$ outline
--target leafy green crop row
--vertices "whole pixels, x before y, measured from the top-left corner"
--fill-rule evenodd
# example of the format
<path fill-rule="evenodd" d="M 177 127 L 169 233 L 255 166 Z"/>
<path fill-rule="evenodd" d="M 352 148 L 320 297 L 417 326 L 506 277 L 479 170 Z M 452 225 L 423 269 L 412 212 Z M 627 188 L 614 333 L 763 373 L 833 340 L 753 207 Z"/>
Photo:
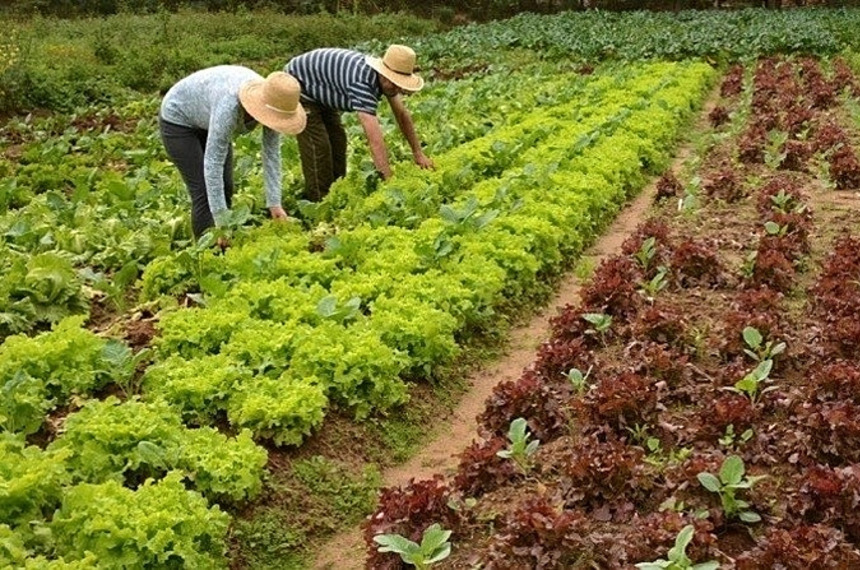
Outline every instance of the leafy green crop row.
<path fill-rule="evenodd" d="M 657 64 L 645 66 L 592 101 L 535 113 L 544 121 L 563 111 L 580 120 L 560 123 L 553 136 L 517 157 L 526 163 L 516 168 L 503 167 L 501 178 L 489 178 L 438 200 L 455 202 L 437 207 L 435 216 L 417 209 L 411 227 L 357 225 L 354 229 L 338 231 L 321 253 L 311 253 L 310 237 L 289 228 L 263 229 L 254 239 L 231 248 L 225 255 L 204 258 L 213 282 L 232 286 L 207 290 L 207 307 L 177 311 L 162 318 L 158 346 L 161 355 L 174 355 L 150 370 L 157 378 L 145 384 L 195 418 L 208 416 L 225 406 L 230 417 L 234 391 L 251 377 L 280 378 L 287 373 L 293 386 L 318 387 L 327 398 L 354 410 L 359 416 L 403 402 L 407 395 L 401 377 L 431 374 L 433 366 L 450 362 L 460 343 L 476 331 L 491 329 L 494 311 L 507 296 L 533 294 L 540 276 L 557 270 L 564 255 L 574 255 L 625 197 L 625 191 L 642 182 L 642 165 L 656 169 L 665 157 L 683 115 L 696 103 L 712 72 L 704 65 Z M 212 383 L 194 379 L 194 362 L 207 369 L 237 370 Z M 300 430 L 281 434 L 280 441 L 294 441 L 318 423 L 318 416 L 307 416 Z M 169 394 L 159 376 L 171 378 Z M 445 178 L 445 169 L 424 176 Z M 385 195 L 385 186 L 366 200 Z M 549 192 L 554 187 L 568 188 L 567 192 Z M 296 410 L 297 418 L 309 410 Z"/>
<path fill-rule="evenodd" d="M 785 10 L 779 11 L 758 9 L 666 12 L 604 12 L 600 11 L 570 12 L 554 15 L 522 14 L 508 20 L 458 28 L 446 33 L 417 39 L 414 46 L 424 56 L 438 65 L 455 65 L 455 59 L 470 61 L 485 61 L 519 49 L 532 50 L 551 60 L 572 59 L 591 61 L 659 59 L 712 58 L 725 61 L 754 59 L 764 55 L 799 53 L 824 55 L 860 48 L 860 39 L 856 33 L 860 20 L 860 9 Z"/>

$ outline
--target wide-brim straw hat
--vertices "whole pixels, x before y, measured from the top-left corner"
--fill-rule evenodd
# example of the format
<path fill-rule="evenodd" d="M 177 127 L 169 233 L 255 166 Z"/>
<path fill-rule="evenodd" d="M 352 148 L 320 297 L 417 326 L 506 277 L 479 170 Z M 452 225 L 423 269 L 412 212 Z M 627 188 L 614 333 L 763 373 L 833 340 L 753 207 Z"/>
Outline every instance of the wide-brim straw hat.
<path fill-rule="evenodd" d="M 404 90 L 412 92 L 419 91 L 424 85 L 424 79 L 414 73 L 416 58 L 415 52 L 408 46 L 393 44 L 388 47 L 382 59 L 371 56 L 366 56 L 366 63 L 382 75 Z"/>
<path fill-rule="evenodd" d="M 277 71 L 270 74 L 265 78 L 249 80 L 240 87 L 239 98 L 242 105 L 249 114 L 261 124 L 282 134 L 293 135 L 303 132 L 307 120 L 306 113 L 299 101 L 300 95 L 300 84 L 296 78 L 282 71 Z"/>

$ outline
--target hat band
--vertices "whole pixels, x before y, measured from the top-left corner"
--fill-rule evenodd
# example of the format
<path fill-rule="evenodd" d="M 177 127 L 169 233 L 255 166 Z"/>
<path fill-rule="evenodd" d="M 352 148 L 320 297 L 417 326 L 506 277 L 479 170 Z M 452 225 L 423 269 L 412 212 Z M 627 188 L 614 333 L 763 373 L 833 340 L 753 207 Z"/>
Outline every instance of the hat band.
<path fill-rule="evenodd" d="M 414 74 L 411 72 L 402 72 L 393 68 L 389 65 L 383 60 L 382 59 L 382 64 L 388 69 L 393 72 L 407 77 L 410 77 Z"/>
<path fill-rule="evenodd" d="M 264 104 L 265 107 L 270 110 L 286 115 L 292 115 L 296 113 L 296 110 L 289 111 L 278 108 L 268 104 Z"/>

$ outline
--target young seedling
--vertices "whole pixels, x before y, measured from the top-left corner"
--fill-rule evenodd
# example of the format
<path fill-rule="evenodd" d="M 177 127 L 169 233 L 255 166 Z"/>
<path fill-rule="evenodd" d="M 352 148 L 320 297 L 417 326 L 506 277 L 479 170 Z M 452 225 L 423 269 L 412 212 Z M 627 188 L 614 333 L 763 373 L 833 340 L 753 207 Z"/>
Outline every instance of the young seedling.
<path fill-rule="evenodd" d="M 660 267 L 656 275 L 650 280 L 641 284 L 639 291 L 649 302 L 653 302 L 659 292 L 663 290 L 668 285 L 668 281 L 666 277 L 668 270 L 666 267 Z"/>
<path fill-rule="evenodd" d="M 586 334 L 599 334 L 601 341 L 601 343 L 605 345 L 606 337 L 612 324 L 612 316 L 600 313 L 587 313 L 582 315 L 582 318 L 592 324 L 593 328 L 586 330 Z"/>
<path fill-rule="evenodd" d="M 786 235 L 788 230 L 788 225 L 781 225 L 777 223 L 772 221 L 767 221 L 764 225 L 766 233 L 771 236 L 782 237 Z"/>
<path fill-rule="evenodd" d="M 783 214 L 787 214 L 794 213 L 801 214 L 805 212 L 807 207 L 802 203 L 795 203 L 795 197 L 790 194 L 787 194 L 784 189 L 780 189 L 779 193 L 770 197 L 774 205 L 774 209 Z"/>
<path fill-rule="evenodd" d="M 759 514 L 749 509 L 749 503 L 738 498 L 735 493 L 739 490 L 751 489 L 755 483 L 766 476 L 745 476 L 745 469 L 742 458 L 733 454 L 725 459 L 717 476 L 707 472 L 702 472 L 697 475 L 699 482 L 708 490 L 719 495 L 724 513 L 727 518 L 738 518 L 742 521 L 750 523 L 758 522 L 762 519 Z"/>
<path fill-rule="evenodd" d="M 639 563 L 634 566 L 643 570 L 715 570 L 719 568 L 719 563 L 715 561 L 694 564 L 690 558 L 686 555 L 686 549 L 693 537 L 694 533 L 694 529 L 693 525 L 687 525 L 680 532 L 676 538 L 674 546 L 669 550 L 667 559 L 661 559 L 651 562 Z"/>
<path fill-rule="evenodd" d="M 773 360 L 763 360 L 749 373 L 731 387 L 727 387 L 726 389 L 742 394 L 748 397 L 753 405 L 758 403 L 762 395 L 776 389 L 778 386 L 769 386 L 762 388 L 762 384 L 766 383 L 770 381 L 769 375 L 773 364 Z"/>
<path fill-rule="evenodd" d="M 721 446 L 731 449 L 737 446 L 739 447 L 749 441 L 754 434 L 753 428 L 749 428 L 739 435 L 735 433 L 733 424 L 729 424 L 726 428 L 724 435 L 718 440 Z"/>
<path fill-rule="evenodd" d="M 766 147 L 764 151 L 764 163 L 771 169 L 777 169 L 786 157 L 785 144 L 788 139 L 788 133 L 776 130 L 771 130 L 768 134 L 768 139 Z"/>
<path fill-rule="evenodd" d="M 778 355 L 783 353 L 786 348 L 786 343 L 780 342 L 775 344 L 774 341 L 763 342 L 763 336 L 756 328 L 748 326 L 742 332 L 743 338 L 748 348 L 743 351 L 754 360 L 758 362 L 766 360 L 772 360 Z"/>
<path fill-rule="evenodd" d="M 656 238 L 652 236 L 644 240 L 639 250 L 634 255 L 634 256 L 641 266 L 643 270 L 647 272 L 656 253 Z"/>
<path fill-rule="evenodd" d="M 701 188 L 702 182 L 700 176 L 694 176 L 687 185 L 684 190 L 685 192 L 683 197 L 679 198 L 678 207 L 678 211 L 690 211 L 694 209 L 698 206 L 698 197 L 701 193 Z"/>
<path fill-rule="evenodd" d="M 633 427 L 627 427 L 625 428 L 631 435 L 634 441 L 643 447 L 646 452 L 643 461 L 655 467 L 661 469 L 669 465 L 677 464 L 682 462 L 689 456 L 692 451 L 690 448 L 683 447 L 675 449 L 673 448 L 664 448 L 661 440 L 657 437 L 649 435 L 649 425 L 636 423 Z"/>
<path fill-rule="evenodd" d="M 749 253 L 745 256 L 740 270 L 742 275 L 746 279 L 751 279 L 754 275 L 758 252 L 754 250 Z"/>
<path fill-rule="evenodd" d="M 398 534 L 383 534 L 375 536 L 372 540 L 380 545 L 377 550 L 383 553 L 392 552 L 400 555 L 403 562 L 410 564 L 419 570 L 423 570 L 449 556 L 452 547 L 448 539 L 453 531 L 443 530 L 439 524 L 435 523 L 426 529 L 423 534 L 421 543 L 418 544 Z"/>
<path fill-rule="evenodd" d="M 528 441 L 530 436 L 527 432 L 527 421 L 523 418 L 517 418 L 511 422 L 508 434 L 510 444 L 508 448 L 497 452 L 497 456 L 507 459 L 512 459 L 524 473 L 528 473 L 532 466 L 532 457 L 536 451 L 539 445 L 539 440 Z"/>
<path fill-rule="evenodd" d="M 577 394 L 582 395 L 589 387 L 588 378 L 593 367 L 591 365 L 584 374 L 577 368 L 573 368 L 564 375 L 569 381 Z"/>

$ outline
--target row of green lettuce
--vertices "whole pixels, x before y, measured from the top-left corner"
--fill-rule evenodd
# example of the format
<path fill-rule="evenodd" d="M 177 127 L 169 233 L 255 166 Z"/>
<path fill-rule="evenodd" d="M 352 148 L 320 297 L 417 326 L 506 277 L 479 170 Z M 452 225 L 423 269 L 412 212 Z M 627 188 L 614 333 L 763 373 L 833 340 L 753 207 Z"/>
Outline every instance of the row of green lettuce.
<path fill-rule="evenodd" d="M 147 266 L 143 280 L 143 291 L 146 296 L 180 295 L 191 288 L 201 288 L 208 296 L 219 297 L 235 282 L 235 288 L 225 300 L 205 311 L 204 330 L 186 330 L 186 321 L 196 320 L 196 310 L 182 311 L 164 318 L 161 339 L 163 350 L 186 358 L 214 352 L 222 342 L 221 337 L 212 342 L 211 322 L 223 313 L 227 326 L 237 326 L 239 309 L 232 308 L 233 300 L 271 296 L 278 303 L 298 308 L 315 318 L 301 317 L 299 321 L 312 327 L 322 324 L 323 319 L 315 315 L 316 303 L 307 299 L 295 300 L 296 295 L 308 296 L 308 286 L 316 285 L 310 296 L 317 298 L 328 295 L 327 288 L 340 295 L 345 288 L 356 291 L 368 302 L 375 300 L 378 294 L 354 285 L 362 280 L 356 273 L 360 261 L 343 262 L 363 250 L 379 251 L 379 243 L 366 244 L 348 234 L 340 233 L 335 240 L 341 261 L 333 258 L 334 242 L 330 243 L 328 253 L 321 255 L 310 251 L 312 236 L 293 228 L 281 232 L 277 225 L 266 230 L 276 234 L 266 236 L 261 230 L 245 237 L 249 246 L 238 243 L 224 256 L 215 256 L 205 243 L 180 253 L 155 259 Z M 659 85 L 659 78 L 648 78 L 649 68 L 631 68 L 602 76 L 572 80 L 569 100 L 554 106 L 548 106 L 525 121 L 497 129 L 489 136 L 457 148 L 439 157 L 440 169 L 432 174 L 415 169 L 404 173 L 405 183 L 415 185 L 424 175 L 428 196 L 431 188 L 441 186 L 432 180 L 453 182 L 454 188 L 446 188 L 449 194 L 469 188 L 466 183 L 486 179 L 485 185 L 501 180 L 501 187 L 523 175 L 522 159 L 540 161 L 544 156 L 532 156 L 536 150 L 512 155 L 497 150 L 512 147 L 510 142 L 527 135 L 531 145 L 554 136 L 582 136 L 590 131 L 597 134 L 618 120 L 616 115 L 629 105 L 640 104 L 650 95 L 649 86 Z M 85 390 L 83 386 L 70 386 L 63 392 L 50 392 L 44 385 L 40 391 L 26 385 L 45 374 L 27 374 L 21 358 L 10 358 L 20 378 L 6 401 L 7 417 L 0 425 L 11 431 L 33 433 L 39 430 L 47 412 L 66 404 L 73 394 L 89 394 L 103 386 L 95 382 Z M 114 384 L 124 386 L 130 381 L 116 377 L 121 370 L 126 376 L 133 373 L 130 350 L 113 350 L 109 367 L 114 373 Z M 255 332 L 244 333 L 248 340 L 243 345 L 240 334 L 226 351 L 234 356 L 251 353 L 242 359 L 248 361 L 253 356 L 254 340 L 260 336 Z M 362 263 L 360 274 L 389 274 L 393 271 L 388 254 L 381 254 L 376 261 Z M 344 201 L 351 189 L 362 188 L 359 177 L 354 176 L 340 184 L 327 202 Z M 369 201 L 372 207 L 378 196 L 386 196 L 403 183 L 396 180 L 366 198 L 353 196 L 357 208 Z M 425 369 L 452 350 L 434 351 L 424 347 L 426 354 L 413 369 Z M 62 332 L 54 342 L 45 336 L 35 353 L 50 353 L 52 346 L 61 351 L 67 343 Z M 24 338 L 12 337 L 4 351 L 11 356 L 18 352 L 15 347 L 28 345 Z M 271 363 L 266 372 L 287 370 L 288 354 Z M 291 290 L 270 292 L 259 284 L 260 280 L 277 281 L 278 288 Z M 334 331 L 321 329 L 303 341 L 311 346 L 319 335 L 330 335 Z M 372 404 L 375 398 L 348 396 L 358 404 Z M 457 327 L 475 326 L 477 317 L 473 316 L 462 320 Z M 438 257 L 438 243 L 426 252 L 431 263 Z M 231 419 L 247 415 L 241 408 L 230 408 Z M 230 369 L 217 362 L 215 369 L 222 371 L 213 378 L 222 378 Z M 492 178 L 490 171 L 506 171 L 502 179 Z M 581 119 L 575 123 L 565 123 L 562 119 L 577 116 Z M 319 404 L 319 398 L 305 397 L 301 400 Z M 615 101 L 606 98 L 608 89 L 613 89 Z M 381 322 L 382 307 L 377 307 L 377 322 Z M 349 210 L 343 210 L 344 219 L 353 217 Z M 248 394 L 264 392 L 259 385 Z M 563 124 L 571 125 L 566 133 L 561 133 Z M 369 235 L 385 235 L 381 228 Z M 301 340 L 292 327 L 284 327 Z M 449 233 L 464 224 L 460 220 Z M 61 363 L 65 357 L 60 355 L 54 360 Z M 416 217 L 425 212 L 415 208 Z M 154 366 L 150 374 L 156 374 L 159 368 Z M 189 347 L 200 347 L 195 354 Z M 162 378 L 154 384 L 166 384 Z M 21 400 L 26 393 L 27 405 Z M 286 344 L 278 340 L 276 347 Z M 538 128 L 542 124 L 555 126 Z"/>
<path fill-rule="evenodd" d="M 23 444 L 22 436 L 36 427 L 19 419 L 20 435 L 4 434 L 0 512 L 10 513 L 0 526 L 0 566 L 31 567 L 131 566 L 138 567 L 216 567 L 224 564 L 226 515 L 208 501 L 237 501 L 257 493 L 266 454 L 252 442 L 251 435 L 295 444 L 321 422 L 330 400 L 361 415 L 408 401 L 406 378 L 431 375 L 435 366 L 450 361 L 470 336 L 493 327 L 499 309 L 546 286 L 541 279 L 561 270 L 563 261 L 577 254 L 646 178 L 665 164 L 681 126 L 700 101 L 715 74 L 707 64 L 648 64 L 616 79 L 595 77 L 601 96 L 586 102 L 561 104 L 533 113 L 559 125 L 535 140 L 494 177 L 483 178 L 455 192 L 441 191 L 438 211 L 401 225 L 346 224 L 318 249 L 310 236 L 291 226 L 267 225 L 248 233 L 222 257 L 203 250 L 197 260 L 203 276 L 218 275 L 203 286 L 205 307 L 177 310 L 161 319 L 156 361 L 143 377 L 143 398 L 91 400 L 66 418 L 60 434 L 43 450 Z M 3 374 L 51 398 L 51 406 L 76 405 L 85 395 L 128 386 L 136 362 L 128 349 L 81 329 L 79 320 L 71 320 L 36 338 L 11 337 L 0 349 Z M 352 193 L 357 202 L 384 203 L 385 186 L 370 191 L 361 179 L 344 182 L 331 199 Z M 228 438 L 210 427 L 224 412 L 238 435 Z"/>
<path fill-rule="evenodd" d="M 7 137 L 32 139 L 13 151 L 0 155 L 0 233 L 4 247 L 0 249 L 0 336 L 37 330 L 68 315 L 87 313 L 93 295 L 112 309 L 122 311 L 129 305 L 128 296 L 147 262 L 175 251 L 192 248 L 186 192 L 177 171 L 166 159 L 156 129 L 157 100 L 138 101 L 116 111 L 103 109 L 91 115 L 49 118 L 35 121 L 13 121 L 6 128 Z M 410 102 L 430 154 L 439 154 L 525 116 L 528 109 L 553 104 L 564 92 L 566 81 L 558 72 L 558 66 L 536 65 L 517 71 L 518 81 L 527 91 L 511 102 L 506 78 L 511 70 L 499 69 L 487 76 L 434 84 Z M 240 137 L 236 143 L 237 210 L 262 212 L 259 134 Z M 301 177 L 295 141 L 289 138 L 282 146 L 285 169 L 285 204 L 293 211 L 298 210 L 296 195 Z M 365 173 L 370 166 L 361 164 L 362 153 L 357 154 L 350 169 Z M 392 144 L 392 155 L 395 160 L 407 154 L 402 143 Z M 430 128 L 429 123 L 444 116 L 438 127 Z M 356 124 L 351 126 L 352 137 L 359 137 Z M 394 128 L 389 120 L 384 121 L 386 132 Z"/>

